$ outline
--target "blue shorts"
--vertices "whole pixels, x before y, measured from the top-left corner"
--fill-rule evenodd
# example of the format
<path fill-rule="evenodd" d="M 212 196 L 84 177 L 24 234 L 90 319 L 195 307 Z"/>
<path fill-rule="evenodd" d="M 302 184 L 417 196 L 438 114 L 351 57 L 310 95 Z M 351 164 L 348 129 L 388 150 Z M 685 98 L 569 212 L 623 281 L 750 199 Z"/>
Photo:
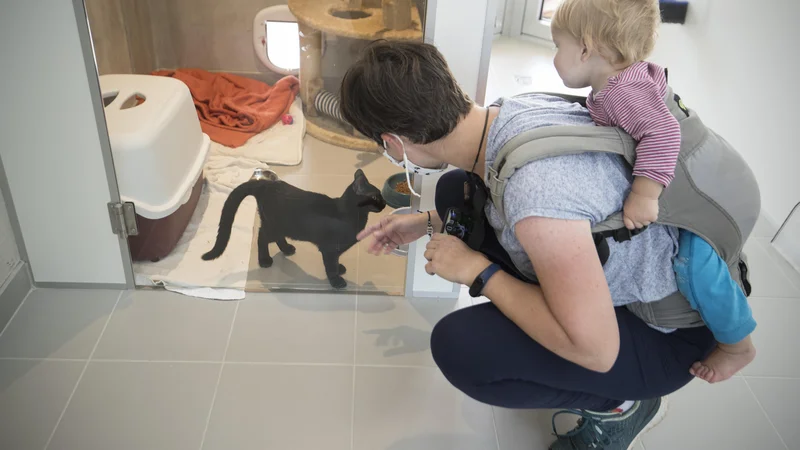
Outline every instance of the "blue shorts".
<path fill-rule="evenodd" d="M 752 333 L 756 326 L 747 298 L 741 288 L 732 278 L 726 263 L 706 241 L 693 233 L 681 229 L 679 243 L 679 251 L 674 264 L 678 288 L 691 304 L 692 308 L 698 311 L 718 342 L 726 344 L 737 343 Z"/>

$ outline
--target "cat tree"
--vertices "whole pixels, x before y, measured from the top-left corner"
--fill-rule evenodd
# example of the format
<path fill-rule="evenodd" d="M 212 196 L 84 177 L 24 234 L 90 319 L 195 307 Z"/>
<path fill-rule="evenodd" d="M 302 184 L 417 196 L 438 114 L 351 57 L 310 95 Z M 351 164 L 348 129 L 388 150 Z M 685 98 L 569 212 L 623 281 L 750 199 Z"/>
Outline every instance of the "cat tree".
<path fill-rule="evenodd" d="M 378 147 L 374 141 L 363 136 L 343 121 L 340 114 L 338 97 L 323 90 L 322 65 L 322 33 L 368 41 L 380 39 L 408 41 L 421 41 L 423 36 L 419 11 L 412 0 L 288 0 L 289 9 L 297 19 L 299 28 L 301 56 L 300 61 L 300 96 L 305 108 L 307 132 L 318 139 L 338 146 L 365 151 L 376 151 Z"/>

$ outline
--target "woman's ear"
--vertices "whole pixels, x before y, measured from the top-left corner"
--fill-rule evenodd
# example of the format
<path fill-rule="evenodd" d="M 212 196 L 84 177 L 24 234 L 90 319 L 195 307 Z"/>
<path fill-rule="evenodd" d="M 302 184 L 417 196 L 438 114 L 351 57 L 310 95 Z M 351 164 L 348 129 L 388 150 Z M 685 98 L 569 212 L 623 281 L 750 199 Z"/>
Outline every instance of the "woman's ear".
<path fill-rule="evenodd" d="M 398 138 L 395 134 L 389 133 L 380 134 L 384 144 L 384 149 L 398 148 L 402 145 Z"/>

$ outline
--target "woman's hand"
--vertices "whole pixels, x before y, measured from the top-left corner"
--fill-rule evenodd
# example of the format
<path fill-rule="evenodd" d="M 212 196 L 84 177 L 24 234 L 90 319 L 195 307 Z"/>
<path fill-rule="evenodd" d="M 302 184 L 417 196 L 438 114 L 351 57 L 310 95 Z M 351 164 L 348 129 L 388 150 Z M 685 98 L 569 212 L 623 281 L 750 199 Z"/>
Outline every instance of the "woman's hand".
<path fill-rule="evenodd" d="M 429 275 L 437 275 L 449 281 L 465 285 L 471 285 L 477 276 L 491 264 L 484 255 L 469 248 L 466 244 L 456 237 L 437 233 L 433 235 L 423 256 L 429 261 L 424 268 Z"/>
<path fill-rule="evenodd" d="M 379 223 L 366 227 L 363 231 L 358 234 L 357 238 L 360 242 L 370 236 L 375 237 L 368 249 L 368 253 L 376 255 L 384 254 L 388 254 L 401 245 L 407 244 L 420 238 L 426 233 L 427 225 L 427 214 L 407 214 L 403 215 L 390 215 L 383 218 Z"/>

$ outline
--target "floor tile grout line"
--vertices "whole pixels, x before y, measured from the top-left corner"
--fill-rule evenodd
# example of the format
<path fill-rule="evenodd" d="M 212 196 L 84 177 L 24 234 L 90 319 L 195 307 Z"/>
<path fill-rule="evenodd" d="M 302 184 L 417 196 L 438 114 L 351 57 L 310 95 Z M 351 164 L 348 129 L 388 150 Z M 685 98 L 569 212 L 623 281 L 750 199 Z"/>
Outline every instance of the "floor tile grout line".
<path fill-rule="evenodd" d="M 116 300 L 112 308 L 90 353 L 72 390 L 45 444 L 44 450 L 48 449 L 62 420 L 71 402 L 81 383 L 82 379 L 86 372 L 110 322 L 117 307 L 123 296 L 127 291 L 124 290 L 119 292 Z"/>
<path fill-rule="evenodd" d="M 210 406 L 200 443 L 199 450 L 203 449 L 208 430 L 215 405 L 219 387 L 225 366 L 226 359 L 233 333 L 237 316 L 241 301 L 237 301 L 234 311 L 226 343 L 225 349 L 223 353 L 222 359 Z"/>
<path fill-rule="evenodd" d="M 148 360 L 126 359 L 115 359 L 97 358 L 93 358 L 91 362 L 98 363 L 142 363 L 165 364 L 211 364 L 218 365 L 224 362 L 221 360 L 213 361 L 215 360 Z"/>
<path fill-rule="evenodd" d="M 495 411 L 495 407 L 491 406 L 490 406 L 492 417 L 492 421 L 494 432 L 497 450 L 501 450 L 498 431 Z"/>
<path fill-rule="evenodd" d="M 788 446 L 781 435 L 778 431 L 772 420 L 756 394 L 748 382 L 746 378 L 742 379 L 751 394 L 770 425 L 777 436 L 786 449 L 786 450 L 790 450 Z"/>
<path fill-rule="evenodd" d="M 244 366 L 248 365 L 255 366 L 276 366 L 281 367 L 286 366 L 309 367 L 353 367 L 353 363 L 324 363 L 302 362 L 270 362 L 248 361 L 225 361 L 225 365 L 240 365 Z"/>
<path fill-rule="evenodd" d="M 344 363 L 288 362 L 248 361 L 196 360 L 151 360 L 117 359 L 92 358 L 91 362 L 96 363 L 136 363 L 140 364 L 144 363 L 161 364 L 195 364 L 216 365 L 224 363 L 226 365 L 278 366 L 315 367 L 353 367 L 377 369 L 420 369 L 433 370 L 438 369 L 434 366 L 426 365 L 360 364 Z M 74 359 L 66 358 L 39 358 L 17 357 L 0 357 L 0 361 L 39 361 L 62 362 L 85 362 L 90 361 L 86 358 L 78 358 Z M 747 377 L 750 378 L 781 378 L 779 377 Z M 800 380 L 800 378 L 784 378 L 788 380 Z"/>
<path fill-rule="evenodd" d="M 28 292 L 12 314 L 8 321 L 4 326 L 2 330 L 0 330 L 0 339 L 2 337 L 21 309 L 29 297 L 37 288 L 31 288 Z"/>
<path fill-rule="evenodd" d="M 800 377 L 773 376 L 760 376 L 742 375 L 741 378 L 748 379 L 752 379 L 775 380 L 783 380 L 800 381 Z"/>
<path fill-rule="evenodd" d="M 0 361 L 30 361 L 53 362 L 84 362 L 88 361 L 88 358 L 42 358 L 20 357 L 0 357 Z"/>

